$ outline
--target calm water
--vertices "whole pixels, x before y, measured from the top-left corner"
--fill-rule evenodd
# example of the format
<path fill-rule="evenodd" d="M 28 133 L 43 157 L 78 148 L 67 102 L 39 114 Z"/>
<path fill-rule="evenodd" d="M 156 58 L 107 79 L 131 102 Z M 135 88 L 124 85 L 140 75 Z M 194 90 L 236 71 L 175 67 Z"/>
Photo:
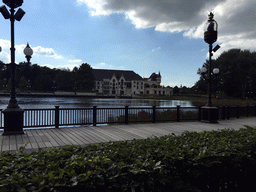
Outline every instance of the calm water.
<path fill-rule="evenodd" d="M 172 107 L 176 107 L 178 104 L 182 107 L 193 107 L 191 102 L 190 101 L 168 100 L 164 100 L 142 99 L 103 99 L 99 98 L 95 99 L 84 98 L 76 97 L 78 98 L 49 97 L 44 98 L 22 97 L 18 97 L 17 99 L 19 106 L 23 109 L 47 108 L 53 108 L 56 106 L 60 106 L 60 108 L 76 108 L 91 107 L 95 106 L 100 107 L 123 107 L 127 105 L 130 106 L 151 106 Z M 0 109 L 5 109 L 7 106 L 9 101 L 9 97 L 0 97 Z"/>

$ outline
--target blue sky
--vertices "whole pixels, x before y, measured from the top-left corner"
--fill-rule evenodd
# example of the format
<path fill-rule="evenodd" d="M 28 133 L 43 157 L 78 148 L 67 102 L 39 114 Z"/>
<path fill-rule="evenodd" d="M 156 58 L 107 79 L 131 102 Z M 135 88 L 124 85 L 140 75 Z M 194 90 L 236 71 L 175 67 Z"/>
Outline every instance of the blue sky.
<path fill-rule="evenodd" d="M 154 0 L 55 0 L 24 0 L 22 8 L 26 13 L 20 22 L 15 21 L 15 33 L 16 63 L 26 60 L 22 51 L 28 41 L 34 51 L 30 63 L 53 68 L 71 68 L 86 63 L 90 64 L 93 68 L 106 69 L 132 70 L 144 77 L 148 77 L 154 72 L 160 72 L 162 76 L 162 86 L 192 86 L 199 78 L 197 71 L 203 64 L 207 58 L 208 46 L 203 39 L 203 24 L 207 21 L 210 10 L 215 13 L 215 19 L 219 25 L 219 37 L 217 43 L 222 46 L 214 56 L 218 57 L 223 51 L 234 48 L 248 49 L 252 51 L 256 51 L 256 22 L 255 17 L 256 4 L 255 0 Z M 10 21 L 0 16 L 0 45 L 3 49 L 0 55 L 0 59 L 6 63 L 10 62 Z"/>

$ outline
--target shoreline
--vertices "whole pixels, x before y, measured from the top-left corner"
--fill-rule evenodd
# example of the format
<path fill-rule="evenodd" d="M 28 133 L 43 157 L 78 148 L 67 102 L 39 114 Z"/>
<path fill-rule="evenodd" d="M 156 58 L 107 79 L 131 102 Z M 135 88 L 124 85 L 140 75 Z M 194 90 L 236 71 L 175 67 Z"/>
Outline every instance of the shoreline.
<path fill-rule="evenodd" d="M 133 99 L 138 99 L 141 97 L 124 96 L 120 96 L 102 95 L 98 95 L 94 93 L 85 93 L 77 92 L 79 93 L 69 92 L 71 93 L 66 92 L 64 93 L 60 92 L 56 92 L 54 93 L 16 93 L 16 96 L 19 97 L 76 97 L 93 98 L 116 98 Z M 0 93 L 0 96 L 10 97 L 10 93 Z"/>

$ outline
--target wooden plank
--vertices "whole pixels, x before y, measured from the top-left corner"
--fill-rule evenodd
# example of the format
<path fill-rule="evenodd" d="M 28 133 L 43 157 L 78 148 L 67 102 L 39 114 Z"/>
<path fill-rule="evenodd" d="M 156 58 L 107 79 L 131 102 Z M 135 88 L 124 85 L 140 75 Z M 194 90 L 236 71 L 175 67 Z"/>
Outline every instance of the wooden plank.
<path fill-rule="evenodd" d="M 153 135 L 158 136 L 162 136 L 165 134 L 163 133 L 162 132 L 160 128 L 158 128 L 157 124 L 144 124 L 140 126 L 139 129 L 140 130 L 145 132 L 146 133 L 150 134 L 151 137 Z"/>
<path fill-rule="evenodd" d="M 39 147 L 37 143 L 35 138 L 32 133 L 34 130 L 28 130 L 26 131 L 27 137 L 31 145 L 32 149 L 38 149 Z"/>
<path fill-rule="evenodd" d="M 44 135 L 48 137 L 49 142 L 51 143 L 52 147 L 58 147 L 61 145 L 56 141 L 56 137 L 55 140 L 53 136 L 52 135 L 52 131 L 51 133 L 50 129 L 42 129 L 44 130 L 40 130 L 44 133 Z"/>
<path fill-rule="evenodd" d="M 23 139 L 25 135 L 26 134 L 21 134 L 23 135 L 14 135 L 16 136 L 17 146 L 17 150 L 21 149 L 19 148 L 22 147 L 26 147 L 24 146 L 28 143 L 23 140 Z"/>
<path fill-rule="evenodd" d="M 87 127 L 83 129 L 82 128 L 84 135 L 88 138 L 90 138 L 90 144 L 101 143 L 101 142 L 105 142 L 108 140 L 103 139 L 102 140 L 100 136 L 99 138 L 99 135 L 94 132 L 95 131 L 91 129 L 91 128 Z M 90 128 L 91 130 L 90 132 Z"/>
<path fill-rule="evenodd" d="M 76 139 L 77 143 L 79 144 L 77 145 L 85 145 L 90 143 L 82 137 L 81 132 L 82 134 L 82 129 L 80 128 L 67 128 L 67 132 L 68 130 L 72 136 L 73 134 L 73 138 Z"/>
<path fill-rule="evenodd" d="M 139 129 L 136 127 L 131 126 L 133 125 L 129 125 L 129 131 L 141 137 L 146 139 L 147 138 L 151 136 L 152 136 L 152 134 L 145 130 L 141 130 L 139 127 Z"/>
<path fill-rule="evenodd" d="M 17 150 L 18 148 L 17 144 L 19 143 L 20 145 L 22 142 L 22 138 L 21 137 L 17 138 L 16 139 L 15 135 L 10 135 L 9 138 L 10 150 Z"/>
<path fill-rule="evenodd" d="M 77 134 L 74 134 L 74 130 L 77 128 L 63 128 L 61 129 L 62 133 L 65 133 L 65 135 L 73 145 L 80 145 L 84 143 L 79 139 L 77 138 Z"/>
<path fill-rule="evenodd" d="M 2 133 L 4 132 L 0 131 L 0 153 L 2 151 L 2 147 L 3 139 Z"/>
<path fill-rule="evenodd" d="M 60 139 L 66 144 L 64 145 L 69 145 L 76 144 L 76 142 L 75 142 L 70 138 L 69 134 L 68 134 L 64 132 L 64 128 L 63 130 L 61 129 L 54 129 L 51 131 L 55 132 L 56 136 L 58 134 L 59 139 Z"/>
<path fill-rule="evenodd" d="M 94 134 L 99 133 L 103 135 L 106 135 L 106 139 L 107 137 L 110 138 L 106 140 L 107 142 L 111 140 L 114 141 L 112 140 L 116 140 L 116 139 L 99 131 L 97 132 L 96 133 L 93 129 L 95 128 L 90 127 L 86 127 L 84 133 L 85 137 L 88 137 L 90 140 L 90 144 L 100 143 L 99 142 L 99 138 L 100 137 L 96 138 L 98 136 Z M 104 140 L 100 140 L 100 142 L 104 142 Z"/>
<path fill-rule="evenodd" d="M 145 131 L 139 131 L 138 129 L 131 127 L 130 127 L 127 129 L 128 128 L 124 129 L 123 128 L 120 130 L 128 132 L 134 136 L 135 137 L 137 138 L 135 139 L 144 139 L 148 137 L 146 136 L 145 135 Z"/>
<path fill-rule="evenodd" d="M 53 146 L 48 138 L 45 134 L 46 133 L 41 130 L 43 129 L 38 129 L 37 132 L 40 137 L 41 137 L 42 141 L 45 145 L 47 147 L 52 147 Z"/>
<path fill-rule="evenodd" d="M 29 140 L 27 133 L 27 132 L 26 130 L 24 135 L 22 135 L 22 137 L 25 148 L 26 149 L 32 149 L 32 146 Z"/>
<path fill-rule="evenodd" d="M 38 131 L 37 130 L 33 130 L 32 133 L 40 149 L 41 148 L 45 148 L 46 146 L 43 141 L 42 139 L 38 133 Z"/>
<path fill-rule="evenodd" d="M 95 143 L 95 140 L 88 135 L 88 133 L 87 133 L 82 129 L 77 129 L 73 128 L 72 131 L 76 133 L 78 136 L 79 134 L 80 139 L 83 141 L 83 145 L 92 144 L 90 143 Z"/>
<path fill-rule="evenodd" d="M 55 131 L 53 130 L 55 129 L 48 129 L 46 130 L 47 132 L 58 145 L 59 146 L 63 146 L 66 144 L 59 138 L 59 134 Z"/>
<path fill-rule="evenodd" d="M 123 139 L 123 138 L 114 134 L 109 131 L 106 130 L 108 129 L 99 128 L 99 126 L 97 130 L 102 133 L 107 135 L 113 139 L 112 141 L 118 141 Z"/>
<path fill-rule="evenodd" d="M 37 149 L 40 148 L 40 147 L 37 142 L 37 138 L 35 137 L 36 135 L 35 130 L 31 130 L 30 133 L 32 135 L 27 135 L 29 136 L 29 140 L 31 144 L 33 149 Z"/>
<path fill-rule="evenodd" d="M 122 129 L 122 126 L 121 128 L 118 126 L 111 126 L 110 128 L 109 126 L 107 130 L 112 132 L 113 134 L 118 135 L 122 137 L 127 140 L 132 140 L 138 138 L 140 139 L 143 138 L 134 133 L 127 132 L 126 129 Z"/>
<path fill-rule="evenodd" d="M 111 127 L 113 126 L 110 127 L 107 129 L 103 129 L 106 130 L 110 131 L 114 134 L 117 135 L 121 135 L 123 138 L 129 140 L 127 139 L 131 140 L 137 137 L 134 137 L 134 135 L 141 137 L 140 138 L 145 136 L 142 136 L 135 133 L 137 132 L 133 132 L 132 131 L 133 135 L 126 132 L 128 134 L 125 134 L 125 131 L 120 128 L 118 127 L 120 126 L 115 126 Z"/>
<path fill-rule="evenodd" d="M 9 151 L 10 149 L 9 136 L 3 136 L 2 149 L 2 151 Z"/>
<path fill-rule="evenodd" d="M 96 126 L 96 128 L 88 127 L 88 129 L 87 127 L 85 131 L 86 133 L 90 132 L 95 135 L 99 137 L 100 138 L 102 142 L 106 142 L 111 141 L 112 137 L 110 137 L 107 135 L 103 133 L 98 131 L 97 128 Z"/>

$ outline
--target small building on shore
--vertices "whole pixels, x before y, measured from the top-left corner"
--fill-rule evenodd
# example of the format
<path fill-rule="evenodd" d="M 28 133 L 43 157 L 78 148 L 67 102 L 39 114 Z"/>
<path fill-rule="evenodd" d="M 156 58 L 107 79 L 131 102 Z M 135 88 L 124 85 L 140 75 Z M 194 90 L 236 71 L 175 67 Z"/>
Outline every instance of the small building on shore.
<path fill-rule="evenodd" d="M 161 81 L 161 76 L 160 71 L 158 74 L 154 73 L 148 78 L 143 78 L 139 75 L 133 71 L 127 70 L 113 70 L 97 69 L 93 69 L 93 73 L 95 77 L 95 85 L 94 92 L 105 95 L 126 96 L 133 96 L 143 94 L 169 95 L 172 95 L 172 88 L 166 87 L 160 85 Z"/>

